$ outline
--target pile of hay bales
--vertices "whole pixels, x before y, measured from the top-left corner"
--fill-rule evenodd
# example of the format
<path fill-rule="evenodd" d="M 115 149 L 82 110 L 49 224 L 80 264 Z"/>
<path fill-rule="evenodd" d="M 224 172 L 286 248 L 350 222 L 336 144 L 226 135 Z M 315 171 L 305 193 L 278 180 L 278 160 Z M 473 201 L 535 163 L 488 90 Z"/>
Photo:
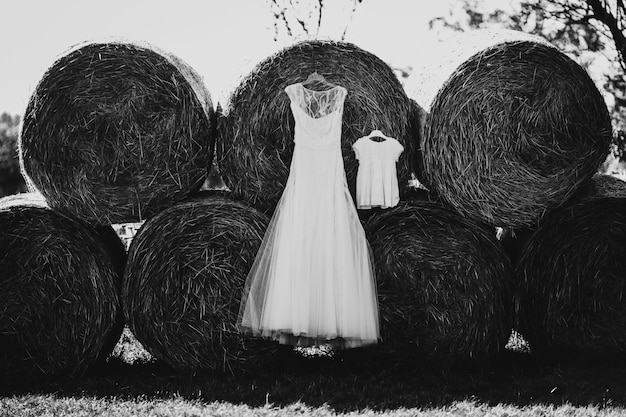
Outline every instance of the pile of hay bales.
<path fill-rule="evenodd" d="M 406 148 L 398 163 L 398 175 L 401 188 L 405 188 L 411 176 L 414 147 L 410 103 L 399 81 L 390 67 L 376 56 L 350 43 L 317 40 L 299 42 L 276 53 L 260 63 L 243 79 L 224 105 L 224 113 L 218 124 L 219 138 L 216 144 L 216 162 L 227 186 L 236 195 L 267 214 L 273 211 L 285 187 L 294 146 L 293 139 L 294 123 L 285 86 L 304 81 L 314 71 L 325 77 L 328 82 L 345 87 L 347 91 L 343 115 L 342 150 L 349 189 L 354 197 L 358 164 L 351 146 L 360 137 L 368 134 L 374 129 L 379 129 L 389 136 L 397 138 Z"/>
<path fill-rule="evenodd" d="M 372 248 L 377 277 L 382 343 L 392 346 L 414 344 L 423 355 L 444 359 L 483 358 L 504 348 L 511 331 L 510 301 L 509 294 L 511 274 L 510 264 L 491 228 L 461 216 L 452 209 L 437 202 L 413 200 L 401 203 L 397 206 L 372 216 L 364 226 Z"/>
<path fill-rule="evenodd" d="M 48 208 L 41 196 L 21 195 L 0 200 L 0 372 L 0 381 L 39 381 L 41 377 L 79 377 L 92 365 L 105 358 L 111 352 L 123 329 L 123 318 L 119 295 L 126 254 L 120 241 L 110 227 L 92 227 L 57 211 Z"/>
<path fill-rule="evenodd" d="M 372 54 L 350 43 L 317 40 L 298 42 L 261 61 L 231 94 L 218 119 L 200 77 L 182 60 L 148 45 L 131 42 L 92 42 L 78 46 L 59 58 L 44 74 L 28 104 L 20 137 L 20 162 L 29 183 L 41 193 L 50 206 L 14 201 L 0 209 L 0 262 L 0 306 L 0 343 L 12 346 L 0 360 L 0 373 L 13 374 L 79 375 L 111 347 L 120 333 L 121 304 L 130 330 L 153 356 L 179 370 L 230 369 L 269 345 L 240 333 L 237 320 L 243 288 L 273 211 L 285 187 L 293 152 L 294 121 L 284 88 L 316 72 L 348 91 L 344 107 L 341 146 L 348 185 L 353 197 L 358 166 L 351 144 L 376 128 L 399 140 L 405 149 L 397 164 L 402 203 L 391 209 L 362 212 L 376 267 L 383 344 L 390 346 L 415 346 L 424 356 L 447 359 L 484 358 L 504 348 L 512 327 L 512 265 L 494 232 L 493 225 L 515 230 L 543 222 L 516 259 L 516 305 L 520 332 L 539 348 L 561 344 L 584 351 L 622 348 L 623 340 L 609 335 L 620 327 L 625 231 L 623 185 L 597 181 L 583 188 L 608 151 L 611 129 L 608 113 L 600 94 L 582 68 L 543 41 L 522 34 L 493 35 L 467 34 L 450 53 L 447 65 L 416 70 L 407 84 L 410 100 L 391 68 Z M 127 263 L 119 239 L 107 240 L 113 232 L 107 224 L 145 221 L 130 244 Z M 229 191 L 189 197 L 200 188 L 212 163 L 214 141 L 217 167 Z M 415 174 L 442 200 L 433 201 L 408 185 Z"/>
<path fill-rule="evenodd" d="M 22 172 L 34 193 L 3 199 L 0 209 L 0 280 L 2 284 L 0 318 L 0 338 L 3 348 L 0 357 L 0 374 L 33 380 L 39 375 L 50 377 L 82 375 L 89 366 L 107 357 L 119 339 L 124 325 L 124 316 L 121 304 L 122 281 L 126 260 L 126 250 L 111 225 L 116 223 L 139 222 L 184 199 L 201 187 L 211 166 L 216 124 L 211 98 L 199 75 L 180 59 L 151 45 L 121 40 L 81 43 L 65 53 L 46 71 L 29 100 L 19 137 L 19 155 Z"/>
<path fill-rule="evenodd" d="M 519 228 L 535 225 L 544 214 L 559 206 L 575 193 L 579 186 L 596 172 L 600 163 L 606 158 L 611 140 L 611 122 L 604 100 L 593 82 L 583 68 L 558 50 L 539 38 L 518 32 L 474 31 L 453 38 L 443 47 L 436 50 L 440 53 L 415 69 L 406 84 L 407 93 L 425 112 L 421 141 L 423 170 L 419 179 L 461 213 L 496 226 Z"/>
<path fill-rule="evenodd" d="M 539 353 L 559 353 L 596 354 L 623 353 L 626 349 L 626 304 L 624 299 L 626 292 L 626 182 L 607 176 L 595 176 L 591 184 L 585 186 L 573 200 L 562 208 L 550 214 L 524 244 L 516 266 L 515 304 L 518 329 L 528 340 L 533 351 Z"/>
<path fill-rule="evenodd" d="M 200 78 L 189 66 L 173 55 L 146 44 L 124 41 L 90 42 L 76 46 L 58 59 L 43 75 L 29 101 L 24 117 L 19 142 L 20 159 L 26 181 L 44 195 L 51 207 L 65 210 L 74 216 L 92 223 L 105 224 L 140 221 L 181 200 L 202 185 L 212 160 L 215 120 L 211 99 Z"/>
<path fill-rule="evenodd" d="M 175 369 L 187 370 L 210 369 L 227 369 L 241 361 L 245 361 L 246 351 L 257 343 L 240 334 L 236 324 L 245 279 L 259 248 L 269 220 L 265 215 L 241 203 L 219 195 L 210 196 L 178 204 L 147 220 L 131 243 L 122 292 L 126 318 L 131 331 L 149 352 Z"/>

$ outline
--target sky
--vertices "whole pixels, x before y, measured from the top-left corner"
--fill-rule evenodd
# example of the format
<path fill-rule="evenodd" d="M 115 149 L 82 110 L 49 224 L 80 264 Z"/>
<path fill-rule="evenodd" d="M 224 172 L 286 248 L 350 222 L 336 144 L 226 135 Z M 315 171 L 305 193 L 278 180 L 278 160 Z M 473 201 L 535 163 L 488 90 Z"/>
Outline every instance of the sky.
<path fill-rule="evenodd" d="M 46 69 L 60 56 L 74 45 L 87 41 L 118 38 L 147 42 L 172 53 L 185 61 L 201 75 L 215 102 L 221 100 L 253 66 L 276 51 L 295 41 L 284 35 L 275 40 L 274 20 L 269 0 L 111 0 L 103 1 L 81 0 L 8 0 L 2 2 L 0 13 L 0 38 L 2 42 L 2 62 L 0 66 L 0 112 L 23 114 L 29 98 Z M 423 51 L 433 46 L 434 38 L 428 31 L 428 22 L 431 18 L 445 14 L 455 5 L 455 0 L 363 0 L 352 14 L 352 0 L 325 0 L 324 19 L 318 37 L 326 39 L 339 39 L 346 29 L 346 40 L 376 55 L 392 66 L 404 67 L 413 65 Z"/>

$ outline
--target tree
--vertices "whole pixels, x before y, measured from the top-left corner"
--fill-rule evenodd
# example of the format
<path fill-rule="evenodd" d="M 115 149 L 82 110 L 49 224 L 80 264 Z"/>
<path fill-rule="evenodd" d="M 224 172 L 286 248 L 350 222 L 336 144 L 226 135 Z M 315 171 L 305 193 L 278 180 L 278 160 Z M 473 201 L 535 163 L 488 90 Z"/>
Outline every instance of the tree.
<path fill-rule="evenodd" d="M 612 40 L 613 46 L 619 57 L 622 70 L 626 69 L 626 38 L 625 34 L 626 24 L 626 11 L 623 0 L 536 0 L 523 2 L 523 9 L 527 15 L 538 14 L 545 17 L 555 19 L 564 23 L 565 30 L 561 29 L 562 33 L 575 28 L 582 28 L 591 35 L 596 37 L 599 42 L 605 43 Z"/>
<path fill-rule="evenodd" d="M 281 34 L 290 38 L 301 36 L 317 36 L 325 30 L 330 31 L 341 31 L 341 40 L 345 39 L 347 27 L 358 6 L 364 0 L 335 0 L 331 2 L 322 0 L 267 0 L 270 5 L 274 18 L 274 40 L 278 40 Z M 333 15 L 333 20 L 325 18 Z"/>
<path fill-rule="evenodd" d="M 20 171 L 17 150 L 17 141 L 20 118 L 19 116 L 12 116 L 6 112 L 0 115 L 0 197 L 20 192 L 26 191 L 26 187 Z"/>
<path fill-rule="evenodd" d="M 623 158 L 626 154 L 626 11 L 623 0 L 522 0 L 514 10 L 488 9 L 481 0 L 463 0 L 460 10 L 446 17 L 438 17 L 430 21 L 431 28 L 439 27 L 456 31 L 462 31 L 472 29 L 497 27 L 523 31 L 541 36 L 549 41 L 589 70 L 593 67 L 603 66 L 603 73 L 597 82 L 599 88 L 604 94 L 611 113 L 615 132 L 614 154 Z"/>

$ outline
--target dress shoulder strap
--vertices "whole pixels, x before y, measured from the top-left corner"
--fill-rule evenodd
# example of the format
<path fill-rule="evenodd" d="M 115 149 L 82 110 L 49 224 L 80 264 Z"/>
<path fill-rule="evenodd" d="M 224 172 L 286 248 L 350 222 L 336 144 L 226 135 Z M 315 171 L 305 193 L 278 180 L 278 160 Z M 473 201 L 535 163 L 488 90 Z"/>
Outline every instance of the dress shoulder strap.
<path fill-rule="evenodd" d="M 292 101 L 296 99 L 297 97 L 297 83 L 295 84 L 291 84 L 285 87 L 284 90 Z"/>

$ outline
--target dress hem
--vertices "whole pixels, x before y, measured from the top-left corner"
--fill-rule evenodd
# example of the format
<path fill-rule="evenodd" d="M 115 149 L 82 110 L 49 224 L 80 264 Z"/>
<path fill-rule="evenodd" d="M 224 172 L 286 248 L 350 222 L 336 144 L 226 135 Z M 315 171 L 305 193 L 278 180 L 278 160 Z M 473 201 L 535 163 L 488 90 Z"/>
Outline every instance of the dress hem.
<path fill-rule="evenodd" d="M 273 331 L 269 332 L 253 331 L 248 328 L 243 328 L 243 332 L 250 335 L 277 342 L 284 345 L 291 345 L 297 347 L 315 347 L 329 345 L 338 350 L 348 349 L 376 345 L 379 339 L 363 339 L 355 337 L 350 337 L 328 336 L 329 337 L 319 336 L 315 337 L 304 334 L 295 334 L 288 331 Z"/>

